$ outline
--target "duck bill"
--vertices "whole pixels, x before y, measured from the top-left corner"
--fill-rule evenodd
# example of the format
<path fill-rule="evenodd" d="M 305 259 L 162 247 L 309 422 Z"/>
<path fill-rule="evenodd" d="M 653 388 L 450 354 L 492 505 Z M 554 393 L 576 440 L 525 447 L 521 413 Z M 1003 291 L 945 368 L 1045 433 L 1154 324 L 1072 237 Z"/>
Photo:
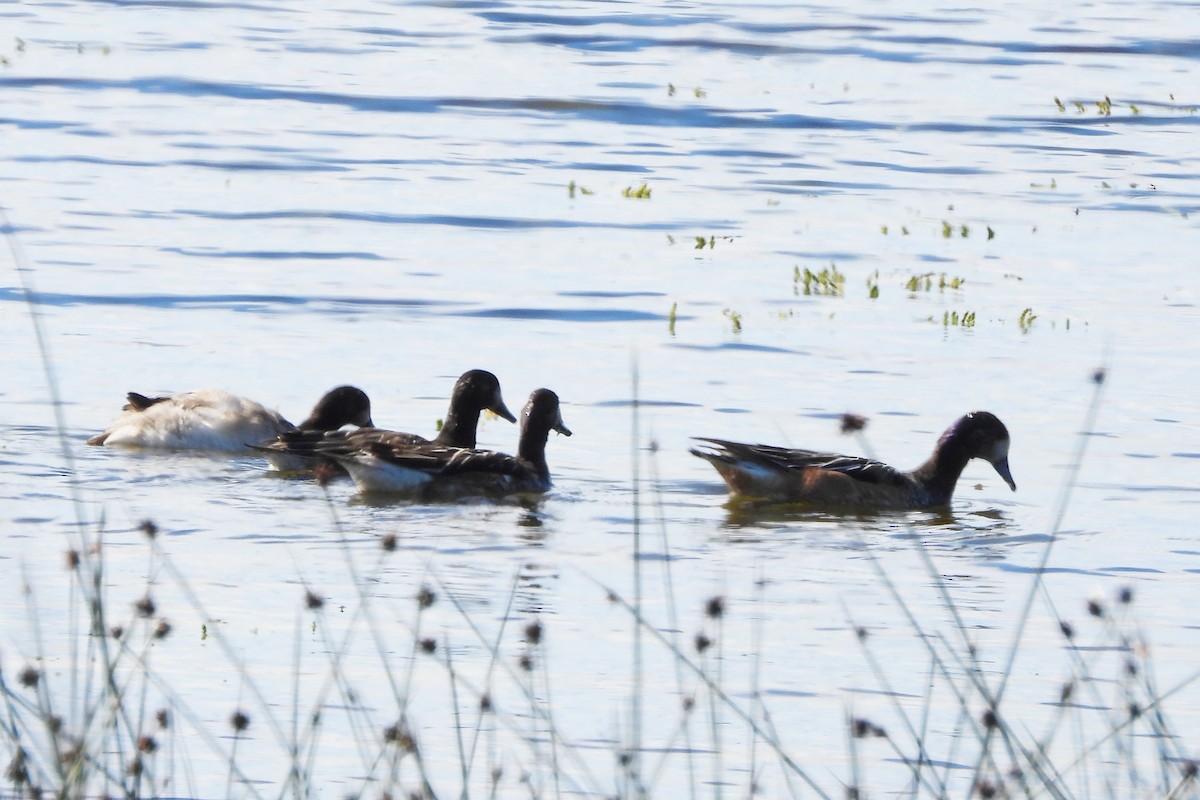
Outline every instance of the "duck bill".
<path fill-rule="evenodd" d="M 497 393 L 493 403 L 486 409 L 489 411 L 505 419 L 511 423 L 516 423 L 517 419 L 507 407 L 504 402 L 501 396 Z"/>
<path fill-rule="evenodd" d="M 560 434 L 570 437 L 572 434 L 571 430 L 565 426 L 560 413 L 559 413 L 553 426 L 551 428 Z"/>
<path fill-rule="evenodd" d="M 1016 492 L 1016 486 L 1010 472 L 1007 457 L 1003 457 L 991 463 L 996 471 L 1004 480 L 1009 486 L 1012 491 Z"/>

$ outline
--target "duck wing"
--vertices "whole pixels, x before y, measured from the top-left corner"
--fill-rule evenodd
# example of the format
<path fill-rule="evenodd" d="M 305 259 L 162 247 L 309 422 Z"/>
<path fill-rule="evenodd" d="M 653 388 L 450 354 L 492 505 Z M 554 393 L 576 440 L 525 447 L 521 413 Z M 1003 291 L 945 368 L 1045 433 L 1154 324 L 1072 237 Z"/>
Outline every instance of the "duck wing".
<path fill-rule="evenodd" d="M 753 463 L 778 470 L 797 471 L 813 469 L 837 472 L 862 482 L 883 485 L 907 486 L 911 481 L 907 474 L 885 463 L 867 458 L 767 445 L 739 443 L 726 440 L 696 437 L 700 441 L 706 442 L 724 451 L 722 455 L 733 460 Z"/>

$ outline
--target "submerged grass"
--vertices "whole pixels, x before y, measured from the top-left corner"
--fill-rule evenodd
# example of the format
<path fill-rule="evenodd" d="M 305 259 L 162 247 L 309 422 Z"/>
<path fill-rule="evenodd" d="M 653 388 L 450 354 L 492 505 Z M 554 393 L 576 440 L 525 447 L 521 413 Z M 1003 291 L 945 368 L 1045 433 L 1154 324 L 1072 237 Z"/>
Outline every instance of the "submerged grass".
<path fill-rule="evenodd" d="M 69 656 L 62 669 L 48 670 L 38 596 L 25 585 L 31 654 L 17 667 L 0 663 L 0 749 L 11 796 L 102 797 L 316 797 L 333 789 L 348 797 L 747 797 L 765 795 L 826 798 L 892 794 L 908 797 L 1196 797 L 1197 765 L 1168 713 L 1168 701 L 1200 677 L 1200 672 L 1163 690 L 1133 610 L 1133 590 L 1088 605 L 1090 639 L 1056 609 L 1046 585 L 1052 553 L 1102 400 L 1104 374 L 1096 373 L 1093 394 L 1047 538 L 1002 658 L 987 660 L 933 554 L 910 524 L 908 537 L 945 614 L 943 624 L 919 619 L 911 592 L 897 584 L 882 557 L 860 542 L 871 571 L 925 657 L 922 669 L 900 673 L 848 601 L 842 630 L 878 687 L 845 712 L 846 773 L 837 777 L 777 729 L 760 674 L 769 579 L 764 566 L 753 588 L 759 610 L 733 608 L 724 594 L 677 598 L 671 540 L 660 493 L 643 494 L 643 469 L 658 487 L 656 445 L 642 449 L 635 368 L 631 452 L 633 527 L 630 557 L 632 597 L 591 574 L 597 601 L 614 603 L 630 626 L 630 673 L 614 692 L 567 696 L 559 687 L 575 681 L 558 671 L 555 621 L 515 610 L 521 575 L 514 576 L 504 612 L 485 618 L 445 582 L 432 555 L 427 557 L 415 596 L 388 602 L 377 593 L 398 550 L 395 536 L 382 536 L 373 555 L 352 545 L 327 494 L 325 499 L 353 599 L 334 612 L 321 591 L 300 576 L 290 682 L 260 675 L 219 624 L 207 627 L 239 696 L 223 710 L 201 708 L 157 666 L 169 653 L 177 630 L 158 600 L 169 589 L 183 602 L 169 613 L 209 620 L 203 599 L 165 547 L 154 522 L 140 525 L 149 559 L 145 587 L 121 590 L 132 602 L 116 601 L 105 569 L 107 522 L 87 517 L 78 486 L 70 480 L 77 523 L 67 544 Z M 1047 697 L 1048 718 L 1008 699 L 1028 625 L 1039 607 L 1060 626 L 1068 674 L 1054 697 Z M 29 274 L 19 268 L 42 354 L 68 475 L 74 463 Z M 565 727 L 583 704 L 594 715 L 615 715 L 617 734 L 605 743 Z M 730 627 L 752 626 L 749 676 L 731 675 Z M 645 598 L 647 543 L 655 538 L 661 598 Z M 425 698 L 437 691 L 449 710 L 431 719 Z M 301 644 L 308 628 L 319 644 L 316 664 Z M 668 678 L 648 679 L 649 662 L 667 665 Z M 871 452 L 861 422 L 846 427 Z M 646 534 L 646 518 L 654 520 L 657 537 Z"/>

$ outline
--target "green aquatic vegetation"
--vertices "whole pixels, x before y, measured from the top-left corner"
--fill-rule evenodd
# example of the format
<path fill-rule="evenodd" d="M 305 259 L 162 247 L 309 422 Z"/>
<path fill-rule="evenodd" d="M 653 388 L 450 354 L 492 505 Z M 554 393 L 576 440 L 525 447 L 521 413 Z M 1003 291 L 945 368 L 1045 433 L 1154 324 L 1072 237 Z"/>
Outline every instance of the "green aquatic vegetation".
<path fill-rule="evenodd" d="M 816 274 L 807 267 L 803 267 L 803 272 L 799 266 L 794 267 L 793 278 L 794 294 L 799 295 L 843 296 L 844 290 L 845 276 L 837 269 L 836 265 L 831 262 L 830 266 Z"/>
<path fill-rule="evenodd" d="M 1056 95 L 1053 99 L 1057 107 L 1060 112 L 1066 112 L 1066 107 Z"/>
<path fill-rule="evenodd" d="M 868 289 L 868 295 L 870 299 L 877 299 L 879 296 L 879 273 L 877 269 L 873 274 L 868 276 L 866 281 Z"/>
<path fill-rule="evenodd" d="M 958 277 L 949 277 L 944 273 L 938 273 L 928 272 L 911 276 L 905 285 L 906 290 L 911 293 L 922 291 L 930 291 L 936 286 L 940 292 L 948 288 L 952 290 L 958 290 L 964 285 L 965 279 Z"/>
<path fill-rule="evenodd" d="M 729 319 L 730 321 L 732 333 L 737 334 L 741 334 L 742 330 L 742 314 L 731 309 L 727 308 L 723 310 L 723 315 Z"/>
<path fill-rule="evenodd" d="M 703 98 L 707 96 L 707 92 L 699 87 L 693 88 L 693 94 L 697 99 Z"/>
<path fill-rule="evenodd" d="M 674 301 L 668 313 L 668 330 L 670 336 L 674 337 L 676 332 L 675 330 L 677 315 L 677 302 Z"/>
<path fill-rule="evenodd" d="M 1108 96 L 1105 96 L 1103 100 L 1096 102 L 1099 114 L 1103 116 L 1111 116 L 1112 108 L 1112 102 Z"/>
<path fill-rule="evenodd" d="M 676 88 L 673 83 L 669 83 L 667 88 L 669 97 L 673 97 L 676 92 Z"/>
<path fill-rule="evenodd" d="M 625 187 L 622 191 L 622 196 L 626 198 L 635 199 L 650 199 L 651 195 L 651 190 L 645 181 L 640 186 L 636 187 L 630 186 Z"/>
<path fill-rule="evenodd" d="M 976 313 L 973 311 L 966 311 L 961 313 L 956 310 L 944 312 L 942 323 L 944 327 L 955 327 L 974 328 L 976 320 Z"/>
<path fill-rule="evenodd" d="M 694 249 L 703 249 L 707 247 L 711 249 L 715 246 L 715 237 L 706 238 L 702 236 L 696 236 Z"/>
<path fill-rule="evenodd" d="M 948 221 L 944 220 L 942 222 L 942 234 L 943 238 L 949 239 L 952 235 L 953 229 L 952 225 Z"/>
<path fill-rule="evenodd" d="M 1018 318 L 1018 324 L 1022 333 L 1028 333 L 1031 329 L 1034 322 L 1037 318 L 1032 309 L 1027 307 L 1020 314 Z"/>
<path fill-rule="evenodd" d="M 991 240 L 995 238 L 995 232 L 990 226 L 986 226 L 987 236 L 987 240 Z"/>
<path fill-rule="evenodd" d="M 576 183 L 573 179 L 568 183 L 568 194 L 569 198 L 574 199 L 577 193 L 586 196 L 593 195 L 594 191 Z"/>

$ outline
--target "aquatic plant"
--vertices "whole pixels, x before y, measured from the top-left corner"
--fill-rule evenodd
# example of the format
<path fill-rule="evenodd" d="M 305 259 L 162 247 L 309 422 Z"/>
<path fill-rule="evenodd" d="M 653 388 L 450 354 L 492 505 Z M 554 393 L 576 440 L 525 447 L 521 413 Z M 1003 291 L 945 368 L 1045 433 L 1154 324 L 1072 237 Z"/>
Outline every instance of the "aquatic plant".
<path fill-rule="evenodd" d="M 1031 329 L 1037 317 L 1033 312 L 1032 308 L 1025 308 L 1020 314 L 1018 318 L 1018 325 L 1022 333 L 1028 333 Z"/>
<path fill-rule="evenodd" d="M 939 291 L 943 291 L 948 288 L 952 290 L 958 290 L 964 285 L 965 279 L 958 277 L 949 277 L 944 273 L 927 272 L 913 275 L 906 281 L 905 287 L 908 292 L 913 293 L 920 291 L 931 291 L 935 284 Z"/>
<path fill-rule="evenodd" d="M 969 328 L 974 327 L 976 320 L 976 315 L 974 311 L 966 311 L 961 313 L 956 310 L 949 310 L 944 313 L 942 321 L 943 326 L 948 327 L 960 327 Z"/>
<path fill-rule="evenodd" d="M 837 268 L 835 264 L 831 262 L 829 267 L 822 269 L 820 273 L 815 273 L 806 266 L 802 269 L 798 266 L 794 267 L 793 274 L 793 291 L 795 295 L 842 296 L 844 292 L 845 276 Z"/>
<path fill-rule="evenodd" d="M 593 195 L 594 191 L 578 184 L 572 179 L 568 184 L 568 196 L 570 199 L 574 199 L 577 193 L 586 196 Z"/>
<path fill-rule="evenodd" d="M 623 197 L 633 199 L 650 199 L 651 195 L 651 191 L 646 182 L 642 182 L 639 187 L 628 186 L 623 189 L 621 193 Z"/>
<path fill-rule="evenodd" d="M 677 316 L 677 302 L 673 302 L 668 314 L 668 327 L 669 335 L 673 337 L 675 336 L 675 328 Z"/>
<path fill-rule="evenodd" d="M 730 321 L 731 329 L 734 334 L 741 334 L 742 330 L 742 314 L 731 309 L 727 308 L 723 310 L 723 315 Z"/>

